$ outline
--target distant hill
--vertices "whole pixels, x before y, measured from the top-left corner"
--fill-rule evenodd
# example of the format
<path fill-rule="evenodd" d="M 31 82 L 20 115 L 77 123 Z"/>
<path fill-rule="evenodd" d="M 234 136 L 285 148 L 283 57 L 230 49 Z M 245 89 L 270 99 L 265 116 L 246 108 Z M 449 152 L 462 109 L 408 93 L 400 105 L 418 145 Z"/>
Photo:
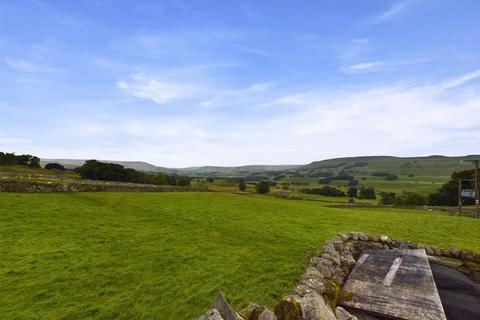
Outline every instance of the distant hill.
<path fill-rule="evenodd" d="M 272 172 L 302 172 L 310 174 L 318 172 L 329 171 L 337 172 L 343 170 L 347 170 L 359 174 L 370 175 L 375 172 L 387 172 L 392 174 L 401 175 L 450 176 L 452 172 L 456 171 L 465 170 L 473 167 L 467 160 L 480 157 L 480 155 L 473 155 L 457 157 L 449 157 L 438 155 L 424 157 L 367 156 L 338 158 L 316 161 L 306 165 L 256 165 L 234 166 L 222 167 L 224 166 L 206 166 L 182 168 L 171 168 L 159 167 L 146 162 L 134 161 L 100 160 L 100 161 L 119 164 L 125 167 L 147 172 L 157 172 L 176 173 L 196 175 L 229 176 L 245 176 L 253 174 Z M 42 167 L 49 162 L 57 162 L 71 169 L 81 166 L 86 160 L 72 159 L 41 159 L 41 163 Z"/>
<path fill-rule="evenodd" d="M 159 167 L 146 162 L 134 161 L 127 161 L 105 160 L 99 160 L 99 161 L 118 164 L 123 166 L 126 168 L 130 168 L 141 171 L 148 172 L 170 172 L 171 170 L 163 167 Z M 65 168 L 72 169 L 82 166 L 86 160 L 76 159 L 41 159 L 40 162 L 41 166 L 43 167 L 48 163 L 56 162 L 62 164 Z"/>
<path fill-rule="evenodd" d="M 452 172 L 462 170 L 471 169 L 473 165 L 467 161 L 475 158 L 479 159 L 480 155 L 473 155 L 457 157 L 449 157 L 437 155 L 423 157 L 404 157 L 382 156 L 368 156 L 358 157 L 338 158 L 312 162 L 298 169 L 302 171 L 331 170 L 339 170 L 343 169 L 365 174 L 370 174 L 374 172 L 386 172 L 398 175 L 409 175 L 450 176 Z"/>
<path fill-rule="evenodd" d="M 246 175 L 254 173 L 269 171 L 280 171 L 292 169 L 300 167 L 300 165 L 250 165 L 234 167 L 209 166 L 178 168 L 168 168 L 156 166 L 146 162 L 132 161 L 102 160 L 98 160 L 103 162 L 119 164 L 126 168 L 130 168 L 141 171 L 148 172 L 165 172 L 172 173 L 195 174 L 240 175 Z M 54 162 L 62 164 L 65 168 L 72 169 L 82 166 L 86 160 L 76 159 L 41 159 L 40 163 L 43 168 L 48 163 Z"/>

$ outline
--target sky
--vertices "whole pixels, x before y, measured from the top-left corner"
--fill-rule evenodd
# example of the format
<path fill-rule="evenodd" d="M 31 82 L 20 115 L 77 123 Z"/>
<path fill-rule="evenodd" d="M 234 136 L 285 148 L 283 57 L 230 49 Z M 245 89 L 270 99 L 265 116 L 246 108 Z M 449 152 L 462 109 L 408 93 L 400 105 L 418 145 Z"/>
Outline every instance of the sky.
<path fill-rule="evenodd" d="M 418 156 L 435 154 L 450 155 L 480 154 L 480 0 L 312 0 L 308 1 L 248 0 L 239 1 L 187 0 L 138 1 L 106 0 L 51 1 L 45 0 L 0 0 L 0 151 L 31 154 L 46 158 L 102 159 L 146 161 L 160 166 L 179 167 L 208 165 L 299 164 L 335 157 L 370 155 Z"/>

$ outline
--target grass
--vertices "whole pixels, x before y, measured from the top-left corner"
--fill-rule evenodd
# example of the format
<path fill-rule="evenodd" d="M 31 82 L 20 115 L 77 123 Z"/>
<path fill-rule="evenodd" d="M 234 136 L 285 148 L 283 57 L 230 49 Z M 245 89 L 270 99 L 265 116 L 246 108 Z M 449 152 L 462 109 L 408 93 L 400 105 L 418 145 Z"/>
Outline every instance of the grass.
<path fill-rule="evenodd" d="M 360 230 L 445 247 L 453 246 L 480 252 L 480 221 L 438 213 L 391 209 L 338 209 L 323 207 L 318 202 L 277 199 L 273 197 L 219 193 L 83 193 L 29 194 L 0 193 L 0 319 L 187 319 L 197 316 L 210 307 L 216 290 L 222 289 L 238 309 L 250 301 L 272 306 L 282 295 L 289 293 L 303 269 L 306 259 L 314 248 L 320 248 L 323 242 L 343 230 Z"/>

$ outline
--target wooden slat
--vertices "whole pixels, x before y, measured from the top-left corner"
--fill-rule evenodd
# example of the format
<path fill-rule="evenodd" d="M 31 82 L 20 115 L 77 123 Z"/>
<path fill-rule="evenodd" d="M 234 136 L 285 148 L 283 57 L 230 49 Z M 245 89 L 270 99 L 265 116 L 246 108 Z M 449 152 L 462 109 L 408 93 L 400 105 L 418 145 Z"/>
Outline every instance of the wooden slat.
<path fill-rule="evenodd" d="M 422 319 L 427 320 L 446 320 L 446 318 L 425 251 L 421 249 L 413 250 L 367 250 L 362 253 L 343 288 L 346 293 L 346 298 L 340 303 L 345 306 L 399 319 L 412 320 Z"/>

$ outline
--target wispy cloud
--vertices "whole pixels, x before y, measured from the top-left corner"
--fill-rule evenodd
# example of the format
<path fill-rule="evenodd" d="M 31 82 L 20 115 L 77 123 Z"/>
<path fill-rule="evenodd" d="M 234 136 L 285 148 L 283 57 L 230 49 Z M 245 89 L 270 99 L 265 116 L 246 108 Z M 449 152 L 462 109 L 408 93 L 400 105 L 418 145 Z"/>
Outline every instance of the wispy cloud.
<path fill-rule="evenodd" d="M 165 82 L 150 78 L 143 75 L 134 75 L 131 81 L 128 82 L 124 81 L 118 81 L 117 86 L 126 93 L 139 98 L 151 100 L 158 104 L 164 104 L 179 99 L 183 99 L 191 97 L 202 90 L 201 88 L 196 86 L 178 82 Z"/>
<path fill-rule="evenodd" d="M 399 0 L 399 2 L 383 13 L 374 20 L 375 23 L 379 23 L 384 22 L 398 15 L 406 10 L 413 2 L 412 0 Z"/>
<path fill-rule="evenodd" d="M 5 63 L 11 68 L 19 72 L 34 73 L 61 73 L 66 71 L 64 69 L 47 66 L 43 64 L 28 60 L 10 58 L 6 58 Z"/>
<path fill-rule="evenodd" d="M 345 68 L 346 71 L 356 72 L 359 71 L 363 71 L 373 69 L 378 67 L 382 65 L 384 63 L 381 61 L 370 61 L 372 62 L 367 62 L 350 65 Z"/>

